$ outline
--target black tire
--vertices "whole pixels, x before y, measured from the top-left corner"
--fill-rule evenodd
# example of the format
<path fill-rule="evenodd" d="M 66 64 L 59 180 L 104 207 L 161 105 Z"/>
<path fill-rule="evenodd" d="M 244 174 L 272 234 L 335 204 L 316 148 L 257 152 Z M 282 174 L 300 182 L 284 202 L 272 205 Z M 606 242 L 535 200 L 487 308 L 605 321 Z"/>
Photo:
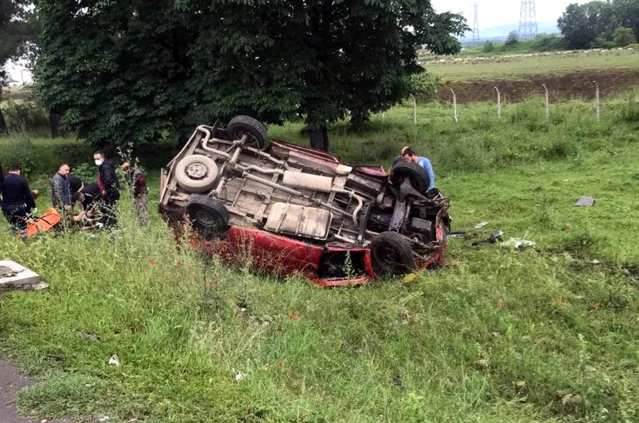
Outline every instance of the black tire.
<path fill-rule="evenodd" d="M 248 135 L 249 137 L 248 145 L 252 145 L 261 150 L 265 149 L 268 144 L 268 135 L 266 127 L 259 121 L 251 117 L 243 115 L 233 117 L 227 126 L 227 133 L 231 140 L 240 140 L 244 135 Z"/>
<path fill-rule="evenodd" d="M 374 238 L 369 247 L 370 248 L 373 268 L 377 276 L 383 277 L 398 276 L 403 275 L 409 272 L 413 264 L 413 254 L 410 242 L 406 237 L 396 232 L 384 232 Z"/>
<path fill-rule="evenodd" d="M 207 196 L 199 195 L 193 195 L 188 203 L 186 207 L 187 214 L 195 232 L 206 240 L 210 240 L 223 235 L 227 232 L 230 216 L 229 212 L 222 202 Z"/>
<path fill-rule="evenodd" d="M 391 169 L 391 181 L 394 186 L 399 189 L 399 188 L 406 178 L 408 178 L 413 188 L 421 193 L 425 193 L 430 185 L 430 179 L 425 169 L 416 163 L 401 162 Z"/>

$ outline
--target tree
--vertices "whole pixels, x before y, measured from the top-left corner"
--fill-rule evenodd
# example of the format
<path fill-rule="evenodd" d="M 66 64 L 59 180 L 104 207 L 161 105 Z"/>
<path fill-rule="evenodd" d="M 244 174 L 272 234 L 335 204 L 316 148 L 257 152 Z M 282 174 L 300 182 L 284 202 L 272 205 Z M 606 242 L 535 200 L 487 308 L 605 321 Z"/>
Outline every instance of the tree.
<path fill-rule="evenodd" d="M 417 63 L 416 46 L 423 44 L 437 54 L 457 53 L 462 47 L 453 36 L 467 29 L 463 18 L 450 14 L 435 14 L 428 0 L 400 0 L 389 2 L 370 0 L 309 0 L 304 2 L 275 0 L 246 1 L 242 0 L 116 0 L 108 2 L 41 0 L 36 5 L 43 29 L 35 71 L 39 100 L 46 108 L 64 113 L 63 124 L 95 144 L 137 142 L 155 140 L 168 133 L 173 137 L 182 137 L 196 125 L 247 113 L 266 122 L 279 124 L 288 119 L 305 119 L 313 148 L 328 149 L 327 125 L 350 114 L 355 125 L 366 119 L 371 112 L 385 110 L 409 94 L 405 76 L 421 71 Z"/>
<path fill-rule="evenodd" d="M 623 47 L 627 46 L 636 42 L 636 39 L 632 29 L 623 27 L 618 27 L 615 31 L 613 39 L 616 46 Z"/>
<path fill-rule="evenodd" d="M 494 52 L 495 48 L 494 43 L 491 41 L 487 41 L 483 43 L 482 49 L 484 53 L 489 53 Z"/>
<path fill-rule="evenodd" d="M 612 7 L 614 11 L 617 26 L 629 28 L 633 31 L 635 40 L 639 40 L 639 0 L 612 0 Z"/>
<path fill-rule="evenodd" d="M 26 1 L 18 0 L 0 0 L 0 100 L 2 97 L 2 88 L 5 84 L 6 74 L 3 69 L 8 60 L 19 56 L 24 53 L 26 42 L 30 40 L 33 33 L 33 25 L 26 19 L 30 15 L 25 6 Z M 7 134 L 7 128 L 4 116 L 0 109 L 0 135 Z"/>
<path fill-rule="evenodd" d="M 518 32 L 516 31 L 511 31 L 508 36 L 505 42 L 505 46 L 509 46 L 510 47 L 514 46 L 518 43 L 519 39 Z"/>
<path fill-rule="evenodd" d="M 616 15 L 612 4 L 607 2 L 599 1 L 593 1 L 585 4 L 572 4 L 568 6 L 566 10 L 558 20 L 558 26 L 567 43 L 569 48 L 576 49 L 585 49 L 590 48 L 598 37 L 604 40 L 610 40 L 616 27 Z"/>

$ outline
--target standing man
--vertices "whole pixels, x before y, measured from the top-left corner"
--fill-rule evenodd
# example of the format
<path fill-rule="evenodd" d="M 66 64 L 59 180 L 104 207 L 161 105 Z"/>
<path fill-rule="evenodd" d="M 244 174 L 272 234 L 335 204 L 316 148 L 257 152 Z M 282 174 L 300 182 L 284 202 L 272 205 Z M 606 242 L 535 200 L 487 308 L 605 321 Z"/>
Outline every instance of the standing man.
<path fill-rule="evenodd" d="M 57 209 L 62 214 L 71 210 L 73 205 L 72 195 L 69 183 L 66 177 L 69 175 L 70 169 L 69 164 L 63 164 L 59 167 L 58 171 L 51 180 L 51 194 L 53 207 Z"/>
<path fill-rule="evenodd" d="M 21 233 L 22 237 L 26 239 L 26 229 L 28 216 L 36 207 L 34 196 L 26 180 L 21 175 L 21 166 L 15 163 L 10 166 L 8 174 L 0 184 L 0 193 L 2 196 L 1 206 L 3 213 L 12 229 L 16 232 Z"/>
<path fill-rule="evenodd" d="M 132 191 L 135 209 L 138 215 L 141 226 L 146 227 L 149 223 L 149 218 L 147 205 L 148 201 L 148 192 L 145 177 L 138 166 L 132 167 L 127 161 L 122 165 L 122 169 L 127 176 L 127 181 Z"/>
<path fill-rule="evenodd" d="M 120 197 L 120 188 L 113 163 L 107 159 L 101 151 L 94 154 L 94 160 L 97 167 L 98 165 L 98 184 L 104 207 L 103 213 L 104 217 L 103 223 L 105 227 L 109 227 L 114 226 L 117 222 L 116 209 L 118 201 Z"/>
<path fill-rule="evenodd" d="M 429 191 L 435 187 L 435 175 L 431 163 L 426 157 L 418 156 L 416 152 L 410 148 L 406 148 L 402 153 L 402 157 L 404 161 L 409 162 L 416 163 L 425 169 L 429 177 L 430 183 L 428 190 Z"/>

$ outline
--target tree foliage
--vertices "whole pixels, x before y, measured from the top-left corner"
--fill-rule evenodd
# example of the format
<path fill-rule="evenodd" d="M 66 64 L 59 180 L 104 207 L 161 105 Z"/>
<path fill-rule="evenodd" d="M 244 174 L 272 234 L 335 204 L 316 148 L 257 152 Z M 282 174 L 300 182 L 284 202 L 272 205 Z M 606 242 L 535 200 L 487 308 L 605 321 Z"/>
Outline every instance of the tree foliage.
<path fill-rule="evenodd" d="M 6 75 L 3 68 L 8 60 L 20 55 L 24 52 L 25 43 L 29 40 L 33 32 L 33 28 L 27 18 L 29 14 L 25 6 L 25 1 L 19 0 L 0 0 L 0 100 L 2 96 L 2 87 L 5 83 Z M 1 110 L 0 111 L 0 135 L 6 134 L 7 128 L 5 120 Z"/>
<path fill-rule="evenodd" d="M 636 38 L 639 37 L 639 0 L 613 0 L 611 1 L 593 1 L 583 4 L 573 4 L 569 5 L 558 21 L 558 26 L 566 41 L 569 48 L 578 49 L 584 49 L 599 46 L 613 45 L 615 30 L 619 27 L 631 28 Z"/>
<path fill-rule="evenodd" d="M 247 113 L 271 124 L 290 119 L 304 119 L 318 148 L 328 148 L 328 140 L 324 137 L 326 125 L 350 114 L 355 122 L 365 120 L 370 113 L 387 109 L 408 95 L 407 76 L 422 70 L 416 62 L 416 49 L 423 44 L 437 54 L 455 53 L 462 47 L 451 34 L 461 34 L 468 27 L 459 15 L 435 13 L 428 0 L 310 0 L 303 2 L 288 0 L 138 0 L 99 2 L 68 0 L 40 0 L 37 9 L 42 28 L 35 73 L 40 101 L 49 109 L 64 113 L 63 123 L 83 137 L 96 144 L 139 142 L 159 139 L 163 134 L 181 138 L 196 125 Z"/>
<path fill-rule="evenodd" d="M 627 46 L 636 42 L 636 38 L 631 28 L 619 27 L 615 30 L 613 38 L 615 45 L 619 47 L 623 47 Z"/>
<path fill-rule="evenodd" d="M 514 46 L 518 43 L 519 39 L 519 36 L 517 31 L 511 31 L 508 36 L 505 42 L 505 46 Z"/>

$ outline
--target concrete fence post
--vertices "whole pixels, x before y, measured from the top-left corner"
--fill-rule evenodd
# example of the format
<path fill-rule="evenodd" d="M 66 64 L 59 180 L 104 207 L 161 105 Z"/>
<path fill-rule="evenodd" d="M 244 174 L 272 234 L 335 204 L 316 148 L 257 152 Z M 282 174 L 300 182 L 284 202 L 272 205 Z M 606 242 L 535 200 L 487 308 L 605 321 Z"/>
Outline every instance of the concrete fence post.
<path fill-rule="evenodd" d="M 415 96 L 413 94 L 409 94 L 413 101 L 413 120 L 415 126 L 417 122 L 417 105 Z"/>
<path fill-rule="evenodd" d="M 545 114 L 548 119 L 549 116 L 549 92 L 545 84 L 542 84 L 544 88 L 545 92 Z"/>
<path fill-rule="evenodd" d="M 454 91 L 450 88 L 448 89 L 451 91 L 453 98 L 453 120 L 456 122 L 458 122 L 457 110 L 456 95 Z"/>
<path fill-rule="evenodd" d="M 494 88 L 497 93 L 497 114 L 499 120 L 501 117 L 501 98 L 499 90 L 497 87 L 494 87 Z"/>
<path fill-rule="evenodd" d="M 595 95 L 595 117 L 596 121 L 600 121 L 600 90 L 598 85 L 596 81 L 593 81 L 593 85 L 594 84 L 596 88 Z"/>

